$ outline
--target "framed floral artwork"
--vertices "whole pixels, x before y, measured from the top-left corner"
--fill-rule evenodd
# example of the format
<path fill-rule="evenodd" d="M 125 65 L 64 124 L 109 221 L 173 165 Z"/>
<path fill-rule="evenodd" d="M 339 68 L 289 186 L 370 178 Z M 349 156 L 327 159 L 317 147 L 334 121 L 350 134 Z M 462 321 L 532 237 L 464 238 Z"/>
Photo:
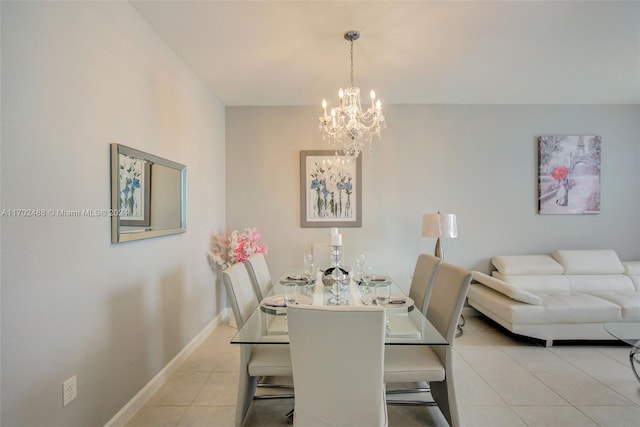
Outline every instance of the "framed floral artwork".
<path fill-rule="evenodd" d="M 355 159 L 350 156 L 337 155 L 334 150 L 308 150 L 300 152 L 300 205 L 301 227 L 362 227 L 361 186 L 361 156 Z"/>
<path fill-rule="evenodd" d="M 118 209 L 122 212 L 120 215 L 120 225 L 127 226 L 135 226 L 146 227 L 150 226 L 150 200 L 151 190 L 150 186 L 151 168 L 150 162 L 143 159 L 123 154 L 119 154 L 119 202 Z"/>
<path fill-rule="evenodd" d="M 600 214 L 600 180 L 601 158 L 601 136 L 540 136 L 538 142 L 539 146 L 538 207 L 539 214 Z"/>

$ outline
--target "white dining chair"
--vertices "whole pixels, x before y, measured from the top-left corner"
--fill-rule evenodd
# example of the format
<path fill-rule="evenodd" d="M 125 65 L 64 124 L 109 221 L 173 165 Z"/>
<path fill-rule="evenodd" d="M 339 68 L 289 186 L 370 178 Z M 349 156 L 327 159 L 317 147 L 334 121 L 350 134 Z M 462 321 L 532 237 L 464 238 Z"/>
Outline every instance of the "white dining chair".
<path fill-rule="evenodd" d="M 459 426 L 460 422 L 453 379 L 453 346 L 459 317 L 461 313 L 471 279 L 471 273 L 463 268 L 443 262 L 439 267 L 434 283 L 432 292 L 427 305 L 426 317 L 446 339 L 449 345 L 443 346 L 387 346 L 385 350 L 385 382 L 417 382 L 424 381 L 429 383 L 432 397 L 451 427 Z"/>
<path fill-rule="evenodd" d="M 441 263 L 441 259 L 429 254 L 423 253 L 418 256 L 414 270 L 409 292 L 409 297 L 413 299 L 416 308 L 426 315 L 427 305 L 431 294 L 438 269 Z"/>
<path fill-rule="evenodd" d="M 416 308 L 426 315 L 426 311 L 428 303 L 434 284 L 438 269 L 441 263 L 441 259 L 430 254 L 423 253 L 418 256 L 415 266 L 409 292 L 409 297 L 413 299 Z M 424 393 L 430 391 L 428 384 L 424 380 L 412 386 L 402 385 L 393 385 L 387 384 L 387 395 L 396 395 L 412 393 Z M 391 321 L 395 320 L 392 317 Z"/>
<path fill-rule="evenodd" d="M 236 409 L 236 426 L 242 425 L 255 394 L 259 377 L 292 377 L 291 357 L 288 345 L 278 344 L 241 344 L 241 358 L 239 375 L 238 394 Z M 241 263 L 237 263 L 222 271 L 222 277 L 226 291 L 238 328 L 242 327 L 259 303 L 255 290 L 252 284 L 246 267 Z M 278 397 L 287 397 L 282 395 Z"/>
<path fill-rule="evenodd" d="M 245 266 L 249 274 L 252 283 L 259 301 L 262 301 L 273 287 L 273 283 L 272 279 L 265 256 L 261 253 L 250 255 L 245 261 Z M 287 334 L 286 323 L 286 319 L 282 316 L 269 317 L 270 322 L 267 326 L 267 334 Z"/>
<path fill-rule="evenodd" d="M 288 306 L 289 339 L 291 350 L 295 396 L 294 425 L 305 427 L 353 426 L 371 427 L 388 425 L 383 376 L 385 327 L 385 310 L 378 306 L 303 306 Z"/>
<path fill-rule="evenodd" d="M 263 299 L 271 289 L 273 285 L 271 276 L 265 257 L 263 253 L 257 253 L 248 257 L 245 261 L 245 265 L 247 269 L 259 300 Z"/>

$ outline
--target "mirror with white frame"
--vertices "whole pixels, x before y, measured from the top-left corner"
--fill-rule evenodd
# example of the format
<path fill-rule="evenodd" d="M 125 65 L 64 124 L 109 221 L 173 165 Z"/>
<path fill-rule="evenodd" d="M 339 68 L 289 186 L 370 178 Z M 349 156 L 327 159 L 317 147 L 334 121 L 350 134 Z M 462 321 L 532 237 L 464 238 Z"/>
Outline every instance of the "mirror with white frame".
<path fill-rule="evenodd" d="M 186 166 L 151 154 L 115 143 L 111 147 L 111 200 L 112 212 L 118 212 L 112 218 L 112 243 L 119 243 L 186 232 Z"/>

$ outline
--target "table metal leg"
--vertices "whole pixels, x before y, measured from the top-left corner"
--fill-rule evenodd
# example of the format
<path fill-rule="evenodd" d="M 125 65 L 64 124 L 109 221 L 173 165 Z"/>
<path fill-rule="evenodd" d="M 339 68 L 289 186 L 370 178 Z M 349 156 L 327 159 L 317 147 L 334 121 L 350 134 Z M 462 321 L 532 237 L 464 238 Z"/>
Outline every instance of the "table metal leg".
<path fill-rule="evenodd" d="M 461 314 L 457 325 L 455 338 L 459 337 L 463 335 L 463 328 L 466 323 L 466 321 L 463 315 Z"/>
<path fill-rule="evenodd" d="M 634 374 L 637 380 L 640 382 L 640 375 L 638 371 L 640 367 L 640 348 L 638 345 L 634 345 L 631 350 L 629 356 L 631 367 Z"/>

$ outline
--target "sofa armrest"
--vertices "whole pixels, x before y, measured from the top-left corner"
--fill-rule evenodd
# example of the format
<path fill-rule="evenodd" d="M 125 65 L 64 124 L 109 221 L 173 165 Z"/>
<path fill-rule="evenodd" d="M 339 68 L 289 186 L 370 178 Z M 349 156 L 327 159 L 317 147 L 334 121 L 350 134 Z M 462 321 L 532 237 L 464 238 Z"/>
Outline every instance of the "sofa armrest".
<path fill-rule="evenodd" d="M 472 276 L 474 280 L 490 288 L 507 296 L 512 299 L 525 303 L 533 305 L 542 305 L 542 299 L 538 296 L 527 291 L 516 287 L 508 283 L 483 273 L 477 271 L 473 271 Z"/>

